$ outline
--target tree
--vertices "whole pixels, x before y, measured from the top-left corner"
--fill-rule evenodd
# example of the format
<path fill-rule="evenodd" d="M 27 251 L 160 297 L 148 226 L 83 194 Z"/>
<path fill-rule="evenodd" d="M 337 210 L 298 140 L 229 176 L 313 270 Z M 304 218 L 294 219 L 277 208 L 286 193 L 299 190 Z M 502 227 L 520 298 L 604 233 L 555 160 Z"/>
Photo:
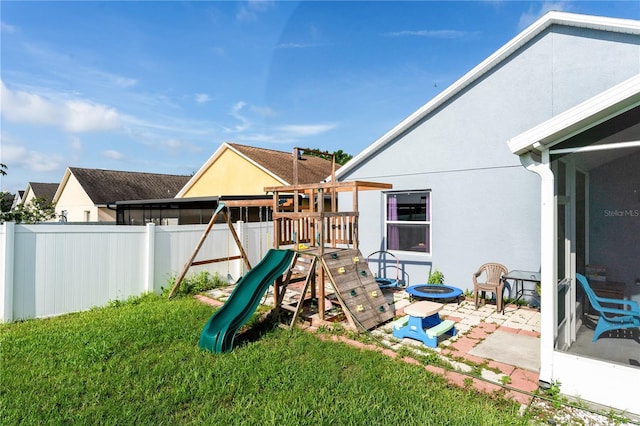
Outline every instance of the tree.
<path fill-rule="evenodd" d="M 56 217 L 55 205 L 47 200 L 43 197 L 39 197 L 32 200 L 27 204 L 20 204 L 10 213 L 11 217 L 4 219 L 8 221 L 12 220 L 18 223 L 23 223 L 32 224 L 47 221 Z"/>
<path fill-rule="evenodd" d="M 0 192 L 0 213 L 4 213 L 10 211 L 12 207 L 14 198 L 14 195 L 8 192 L 2 191 L 4 192 Z"/>
<path fill-rule="evenodd" d="M 11 220 L 9 219 L 5 219 L 5 217 L 11 215 L 10 211 L 14 200 L 14 196 L 8 192 L 0 192 L 0 223 L 6 220 Z M 0 176 L 3 176 L 7 174 L 6 170 L 7 166 L 0 162 Z"/>
<path fill-rule="evenodd" d="M 333 153 L 335 160 L 336 164 L 343 165 L 350 160 L 353 156 L 341 150 L 337 150 L 332 153 L 318 149 L 314 149 L 306 150 L 303 149 L 305 155 L 327 158 Z"/>
<path fill-rule="evenodd" d="M 347 162 L 353 158 L 353 155 L 347 153 L 342 151 L 343 150 L 338 150 L 333 153 L 334 154 L 336 163 L 342 165 L 346 164 Z"/>

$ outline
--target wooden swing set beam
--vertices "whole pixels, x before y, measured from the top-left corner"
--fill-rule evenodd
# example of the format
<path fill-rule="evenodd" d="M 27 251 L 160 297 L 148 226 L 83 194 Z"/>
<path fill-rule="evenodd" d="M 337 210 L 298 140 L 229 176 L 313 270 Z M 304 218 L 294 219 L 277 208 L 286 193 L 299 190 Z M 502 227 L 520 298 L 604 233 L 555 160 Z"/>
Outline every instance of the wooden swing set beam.
<path fill-rule="evenodd" d="M 250 263 L 235 229 L 227 212 L 228 206 L 224 203 L 220 203 L 211 218 L 189 260 L 186 262 L 182 271 L 176 280 L 169 293 L 168 298 L 172 298 L 175 293 L 184 279 L 190 267 L 196 265 L 226 261 L 236 259 L 243 259 L 248 269 L 252 269 Z M 239 256 L 205 260 L 199 261 L 194 261 L 206 239 L 213 227 L 220 213 L 222 213 L 229 228 L 236 244 L 239 249 L 241 254 Z"/>
<path fill-rule="evenodd" d="M 191 266 L 196 266 L 200 265 L 209 264 L 227 261 L 243 259 L 244 258 L 240 255 L 236 255 L 238 256 L 233 256 L 221 258 L 207 260 L 195 261 L 191 263 Z"/>

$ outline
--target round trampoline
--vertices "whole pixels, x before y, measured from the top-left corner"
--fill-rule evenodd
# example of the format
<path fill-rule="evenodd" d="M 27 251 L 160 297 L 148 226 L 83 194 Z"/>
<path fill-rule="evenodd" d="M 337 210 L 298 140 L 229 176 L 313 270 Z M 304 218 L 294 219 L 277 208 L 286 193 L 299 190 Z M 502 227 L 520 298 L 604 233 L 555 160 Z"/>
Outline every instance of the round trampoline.
<path fill-rule="evenodd" d="M 455 298 L 459 303 L 459 299 L 462 294 L 462 289 L 455 287 L 446 285 L 426 284 L 418 284 L 406 288 L 406 292 L 410 294 L 411 298 L 424 299 L 451 299 Z"/>

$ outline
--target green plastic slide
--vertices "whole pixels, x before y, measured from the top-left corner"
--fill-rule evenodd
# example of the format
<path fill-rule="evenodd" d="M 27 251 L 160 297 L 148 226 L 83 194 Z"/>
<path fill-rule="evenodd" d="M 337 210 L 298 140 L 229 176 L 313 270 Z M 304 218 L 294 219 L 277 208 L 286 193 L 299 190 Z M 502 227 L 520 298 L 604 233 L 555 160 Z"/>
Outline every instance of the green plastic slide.
<path fill-rule="evenodd" d="M 200 337 L 199 346 L 212 352 L 217 353 L 230 352 L 233 347 L 233 340 L 237 331 L 253 314 L 257 308 L 263 295 L 271 284 L 289 268 L 296 252 L 289 250 L 282 250 L 270 249 L 261 261 L 249 271 L 239 280 L 230 296 L 224 305 L 214 313 L 205 326 Z"/>

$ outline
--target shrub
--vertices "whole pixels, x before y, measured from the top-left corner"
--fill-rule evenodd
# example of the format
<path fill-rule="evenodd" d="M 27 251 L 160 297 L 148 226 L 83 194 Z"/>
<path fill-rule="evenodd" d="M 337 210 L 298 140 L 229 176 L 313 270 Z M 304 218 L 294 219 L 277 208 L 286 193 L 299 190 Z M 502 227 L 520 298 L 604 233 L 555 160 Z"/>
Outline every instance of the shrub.
<path fill-rule="evenodd" d="M 435 268 L 429 275 L 428 282 L 428 284 L 444 284 L 444 274 Z"/>
<path fill-rule="evenodd" d="M 176 290 L 174 294 L 176 297 L 192 295 L 208 291 L 212 289 L 227 286 L 227 282 L 221 278 L 217 272 L 212 275 L 212 274 L 207 271 L 201 271 L 200 273 L 187 276 L 183 279 L 180 285 Z M 162 287 L 162 294 L 168 296 L 170 290 L 176 282 L 178 276 L 172 275 L 167 282 L 168 286 L 167 288 Z"/>

